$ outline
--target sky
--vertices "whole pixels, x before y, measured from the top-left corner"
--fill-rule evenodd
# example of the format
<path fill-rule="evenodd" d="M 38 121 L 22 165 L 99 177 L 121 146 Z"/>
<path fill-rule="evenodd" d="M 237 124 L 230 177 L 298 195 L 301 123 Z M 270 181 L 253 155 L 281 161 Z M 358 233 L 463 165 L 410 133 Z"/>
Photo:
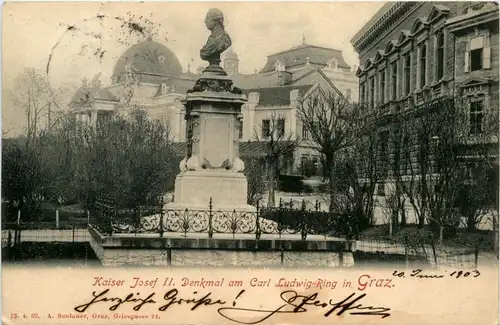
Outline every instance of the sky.
<path fill-rule="evenodd" d="M 127 48 L 144 39 L 144 34 L 152 35 L 154 40 L 163 44 L 176 54 L 184 70 L 191 66 L 190 70 L 194 72 L 198 66 L 205 65 L 198 55 L 209 34 L 203 22 L 208 9 L 215 7 L 221 9 L 225 16 L 225 27 L 233 42 L 233 49 L 239 56 L 240 73 L 251 73 L 262 68 L 268 55 L 300 45 L 304 36 L 308 44 L 341 49 L 348 64 L 358 64 L 358 59 L 350 40 L 384 3 L 380 2 L 227 2 L 109 2 L 105 3 L 91 2 L 46 2 L 14 3 L 4 4 L 2 22 L 2 129 L 8 131 L 8 137 L 22 134 L 26 117 L 22 108 L 16 107 L 12 99 L 16 91 L 15 78 L 27 68 L 36 68 L 47 74 L 51 86 L 56 88 L 63 86 L 69 89 L 69 95 L 80 86 L 83 78 L 91 79 L 100 72 L 102 85 L 108 85 L 116 61 Z M 137 32 L 129 23 L 143 29 L 145 33 Z"/>

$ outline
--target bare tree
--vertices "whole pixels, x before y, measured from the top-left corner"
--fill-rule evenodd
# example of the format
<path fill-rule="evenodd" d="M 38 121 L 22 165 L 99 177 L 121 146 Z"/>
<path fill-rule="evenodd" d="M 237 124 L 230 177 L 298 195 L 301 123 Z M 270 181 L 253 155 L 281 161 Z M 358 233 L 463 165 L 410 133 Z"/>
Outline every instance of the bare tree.
<path fill-rule="evenodd" d="M 263 158 L 255 157 L 244 157 L 245 168 L 244 173 L 247 178 L 248 183 L 247 190 L 247 200 L 248 204 L 255 205 L 262 200 L 262 196 L 265 191 L 266 184 L 263 181 L 266 173 L 265 166 L 265 162 L 262 162 Z"/>
<path fill-rule="evenodd" d="M 376 186 L 379 181 L 383 176 L 385 170 L 380 148 L 381 142 L 377 133 L 373 132 L 373 127 L 368 116 L 359 122 L 358 129 L 358 138 L 351 147 L 343 149 L 337 152 L 334 170 L 336 192 L 332 203 L 333 210 L 350 216 L 350 225 L 356 228 L 351 229 L 353 235 L 359 236 L 359 232 L 373 224 L 374 194 Z"/>
<path fill-rule="evenodd" d="M 334 170 L 336 155 L 343 149 L 352 146 L 357 138 L 357 132 L 360 127 L 360 118 L 361 110 L 357 106 L 350 104 L 348 98 L 336 93 L 326 93 L 318 88 L 315 92 L 306 98 L 300 99 L 298 107 L 298 116 L 302 124 L 303 135 L 307 134 L 308 139 L 302 139 L 307 143 L 318 151 L 322 156 L 323 167 L 324 175 L 328 178 L 329 188 L 329 206 L 331 212 L 334 208 L 335 188 L 335 175 Z"/>
<path fill-rule="evenodd" d="M 11 91 L 14 103 L 22 109 L 24 110 L 26 121 L 26 132 L 28 145 L 36 140 L 37 134 L 39 130 L 41 120 L 47 113 L 48 106 L 51 100 L 51 98 L 48 81 L 43 73 L 32 68 L 27 68 L 17 78 L 15 84 L 15 88 Z"/>
<path fill-rule="evenodd" d="M 420 228 L 427 222 L 440 228 L 440 238 L 442 239 L 444 227 L 453 231 L 458 228 L 463 213 L 469 214 L 470 229 L 480 219 L 479 215 L 484 215 L 479 206 L 484 206 L 489 199 L 485 197 L 474 199 L 478 204 L 474 207 L 471 200 L 477 195 L 478 189 L 471 186 L 471 181 L 478 178 L 480 174 L 487 172 L 486 165 L 490 159 L 485 156 L 491 154 L 491 150 L 485 147 L 484 132 L 471 134 L 468 114 L 462 98 L 445 97 L 439 98 L 424 97 L 418 108 L 409 111 L 399 110 L 395 117 L 396 124 L 399 128 L 395 132 L 400 132 L 403 136 L 395 136 L 394 155 L 397 159 L 393 166 L 393 174 L 397 187 L 401 189 L 417 216 Z M 467 202 L 467 209 L 461 208 L 459 202 Z"/>
<path fill-rule="evenodd" d="M 61 111 L 59 103 L 62 99 L 63 95 L 67 89 L 62 87 L 57 89 L 51 88 L 47 75 L 40 71 L 33 68 L 27 68 L 16 77 L 15 86 L 11 89 L 10 93 L 13 99 L 14 104 L 24 112 L 26 121 L 25 125 L 27 140 L 27 145 L 29 145 L 37 140 L 44 126 L 49 130 L 54 123 L 58 120 L 54 115 L 54 110 Z"/>
<path fill-rule="evenodd" d="M 266 121 L 265 119 L 260 126 L 261 133 L 256 129 L 254 129 L 254 136 L 255 140 L 263 144 L 264 152 L 264 160 L 266 167 L 268 198 L 267 207 L 275 207 L 275 194 L 276 184 L 280 173 L 290 159 L 293 159 L 293 155 L 299 144 L 299 140 L 296 135 L 291 132 L 286 132 L 286 117 L 282 115 L 273 112 Z"/>

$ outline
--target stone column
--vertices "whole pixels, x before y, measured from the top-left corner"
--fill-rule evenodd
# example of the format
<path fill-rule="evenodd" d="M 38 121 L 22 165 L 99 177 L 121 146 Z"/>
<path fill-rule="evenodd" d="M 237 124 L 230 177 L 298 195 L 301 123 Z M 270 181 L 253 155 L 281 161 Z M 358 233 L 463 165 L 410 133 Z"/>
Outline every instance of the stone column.
<path fill-rule="evenodd" d="M 96 126 L 97 124 L 97 119 L 98 111 L 96 110 L 92 110 L 91 113 L 91 124 L 92 126 Z"/>

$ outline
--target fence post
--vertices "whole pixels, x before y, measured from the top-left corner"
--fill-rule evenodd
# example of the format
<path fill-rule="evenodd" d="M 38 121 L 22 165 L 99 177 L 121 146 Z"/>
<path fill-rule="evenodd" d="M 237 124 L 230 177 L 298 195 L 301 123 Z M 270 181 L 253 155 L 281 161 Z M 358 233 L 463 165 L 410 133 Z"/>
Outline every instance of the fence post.
<path fill-rule="evenodd" d="M 163 237 L 164 230 L 163 226 L 164 220 L 164 211 L 163 206 L 160 211 L 161 211 L 160 213 L 159 230 L 160 237 Z"/>
<path fill-rule="evenodd" d="M 257 201 L 256 208 L 256 240 L 259 240 L 260 238 L 261 233 L 260 231 L 259 214 L 260 209 L 259 202 L 260 201 Z"/>
<path fill-rule="evenodd" d="M 171 249 L 170 245 L 167 245 L 167 265 L 170 266 L 171 266 L 172 262 L 172 258 Z"/>
<path fill-rule="evenodd" d="M 17 219 L 17 225 L 19 228 L 20 224 L 21 214 L 21 210 L 19 209 L 18 208 Z"/>
<path fill-rule="evenodd" d="M 279 225 L 278 229 L 278 233 L 280 240 L 282 234 L 284 225 L 283 220 L 283 204 L 282 199 L 281 197 L 279 201 L 278 214 L 278 225 Z"/>
<path fill-rule="evenodd" d="M 209 202 L 209 234 L 208 232 L 209 238 L 212 238 L 213 234 L 212 219 L 212 210 L 213 206 L 212 197 L 210 197 Z"/>
<path fill-rule="evenodd" d="M 339 254 L 339 267 L 343 267 L 344 265 L 344 245 L 347 243 L 342 243 L 340 247 Z"/>
<path fill-rule="evenodd" d="M 163 233 L 164 231 L 163 227 L 164 217 L 164 204 L 165 206 L 164 200 L 164 196 L 161 196 L 160 201 L 160 212 L 159 229 L 158 228 L 160 237 L 163 237 Z"/>
<path fill-rule="evenodd" d="M 58 230 L 59 226 L 59 210 L 57 207 L 55 211 L 56 221 L 56 227 Z"/>
<path fill-rule="evenodd" d="M 74 244 L 75 240 L 75 226 L 73 223 L 72 232 L 72 241 Z"/>
<path fill-rule="evenodd" d="M 88 209 L 86 209 L 87 223 L 87 228 L 90 223 L 90 213 Z"/>
<path fill-rule="evenodd" d="M 302 240 L 306 240 L 307 236 L 307 226 L 309 214 L 305 212 L 306 210 L 306 206 L 305 201 L 303 198 L 301 205 L 300 211 L 301 217 L 301 225 L 300 223 L 301 229 L 301 238 Z"/>
<path fill-rule="evenodd" d="M 281 247 L 280 256 L 280 262 L 282 266 L 284 263 L 284 251 L 283 247 Z"/>

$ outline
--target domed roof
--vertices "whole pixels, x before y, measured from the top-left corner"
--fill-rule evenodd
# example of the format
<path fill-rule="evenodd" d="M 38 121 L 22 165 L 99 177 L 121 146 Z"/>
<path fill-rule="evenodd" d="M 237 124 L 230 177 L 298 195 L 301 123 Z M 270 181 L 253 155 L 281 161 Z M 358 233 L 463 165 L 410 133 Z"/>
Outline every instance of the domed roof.
<path fill-rule="evenodd" d="M 182 67 L 176 55 L 165 46 L 149 39 L 133 46 L 124 52 L 119 59 L 116 64 L 113 72 L 112 79 L 115 83 L 123 80 L 126 73 L 132 71 L 136 74 L 155 74 L 166 76 L 179 77 L 182 73 Z M 162 76 L 158 76 L 163 80 Z"/>

